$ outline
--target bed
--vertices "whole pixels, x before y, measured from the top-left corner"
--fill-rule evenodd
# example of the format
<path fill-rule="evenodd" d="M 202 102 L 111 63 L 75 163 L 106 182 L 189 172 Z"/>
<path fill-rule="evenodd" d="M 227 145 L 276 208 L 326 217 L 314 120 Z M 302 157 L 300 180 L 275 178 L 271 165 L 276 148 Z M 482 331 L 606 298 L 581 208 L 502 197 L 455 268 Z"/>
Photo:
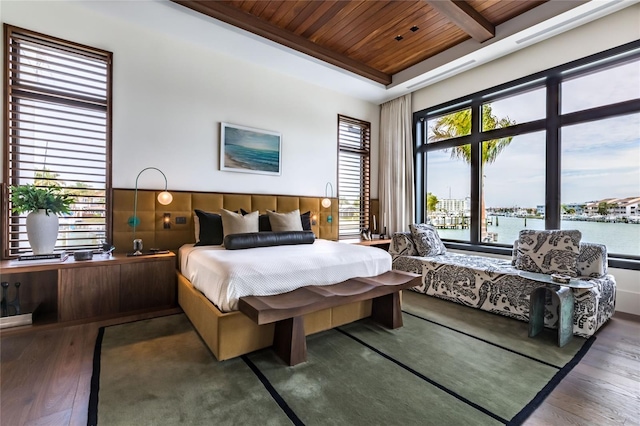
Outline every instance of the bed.
<path fill-rule="evenodd" d="M 228 250 L 220 246 L 208 246 L 200 247 L 185 243 L 179 250 L 178 302 L 218 360 L 224 360 L 272 345 L 274 329 L 273 324 L 259 326 L 243 314 L 236 310 L 240 297 L 252 295 L 262 296 L 284 293 L 303 286 L 335 284 L 356 277 L 372 277 L 391 270 L 391 257 L 387 252 L 374 248 L 319 239 L 311 244 L 253 248 L 242 250 Z M 363 301 L 315 312 L 304 317 L 305 335 L 333 328 L 369 316 L 371 312 L 371 301 Z"/>

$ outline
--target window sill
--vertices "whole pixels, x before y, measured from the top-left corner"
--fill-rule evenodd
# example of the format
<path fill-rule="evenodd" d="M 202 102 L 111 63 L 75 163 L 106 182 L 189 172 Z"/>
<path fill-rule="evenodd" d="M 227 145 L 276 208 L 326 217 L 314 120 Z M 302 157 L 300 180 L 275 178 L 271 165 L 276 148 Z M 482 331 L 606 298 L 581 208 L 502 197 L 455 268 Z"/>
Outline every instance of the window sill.
<path fill-rule="evenodd" d="M 512 246 L 502 245 L 477 245 L 469 243 L 455 242 L 450 242 L 444 241 L 445 246 L 449 249 L 455 250 L 468 251 L 478 253 L 482 253 L 502 255 L 510 257 L 512 256 Z M 608 265 L 611 268 L 624 269 L 640 271 L 640 259 L 613 256 L 609 254 Z"/>

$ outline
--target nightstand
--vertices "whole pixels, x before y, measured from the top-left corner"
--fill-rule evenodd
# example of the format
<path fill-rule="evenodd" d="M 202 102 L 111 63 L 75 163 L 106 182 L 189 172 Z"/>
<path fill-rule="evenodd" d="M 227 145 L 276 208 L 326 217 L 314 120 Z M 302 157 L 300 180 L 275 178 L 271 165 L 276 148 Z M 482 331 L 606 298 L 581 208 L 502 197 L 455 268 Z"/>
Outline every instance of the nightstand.
<path fill-rule="evenodd" d="M 347 240 L 340 240 L 340 242 L 359 245 L 370 246 L 382 249 L 388 251 L 392 239 L 374 239 L 370 240 L 354 239 L 349 239 Z"/>

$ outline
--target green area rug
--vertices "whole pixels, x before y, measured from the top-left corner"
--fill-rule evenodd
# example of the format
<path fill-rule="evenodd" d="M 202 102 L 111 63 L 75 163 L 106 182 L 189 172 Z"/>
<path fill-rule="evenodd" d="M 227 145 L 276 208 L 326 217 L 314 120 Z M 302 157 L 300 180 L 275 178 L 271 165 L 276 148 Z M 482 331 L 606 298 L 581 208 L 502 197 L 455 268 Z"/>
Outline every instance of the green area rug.
<path fill-rule="evenodd" d="M 89 425 L 162 425 L 185 424 L 248 425 L 367 425 L 376 424 L 431 425 L 471 424 L 476 425 L 521 424 L 584 355 L 595 339 L 574 338 L 565 348 L 558 348 L 556 332 L 548 330 L 535 338 L 528 338 L 526 323 L 411 292 L 404 292 L 404 327 L 390 331 L 367 319 L 307 337 L 308 361 L 293 367 L 286 366 L 269 348 L 223 362 L 217 362 L 184 315 L 175 315 L 104 328 L 100 332 L 96 346 L 89 410 Z"/>

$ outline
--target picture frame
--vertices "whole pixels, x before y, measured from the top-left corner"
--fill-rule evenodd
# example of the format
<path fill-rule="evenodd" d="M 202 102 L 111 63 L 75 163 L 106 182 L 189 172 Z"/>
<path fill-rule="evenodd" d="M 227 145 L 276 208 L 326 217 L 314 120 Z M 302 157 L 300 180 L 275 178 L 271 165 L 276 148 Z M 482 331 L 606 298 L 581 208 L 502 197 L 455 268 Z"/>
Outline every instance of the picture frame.
<path fill-rule="evenodd" d="M 245 173 L 254 173 L 266 175 L 281 175 L 282 165 L 282 135 L 278 132 L 221 122 L 220 147 L 220 170 Z"/>

